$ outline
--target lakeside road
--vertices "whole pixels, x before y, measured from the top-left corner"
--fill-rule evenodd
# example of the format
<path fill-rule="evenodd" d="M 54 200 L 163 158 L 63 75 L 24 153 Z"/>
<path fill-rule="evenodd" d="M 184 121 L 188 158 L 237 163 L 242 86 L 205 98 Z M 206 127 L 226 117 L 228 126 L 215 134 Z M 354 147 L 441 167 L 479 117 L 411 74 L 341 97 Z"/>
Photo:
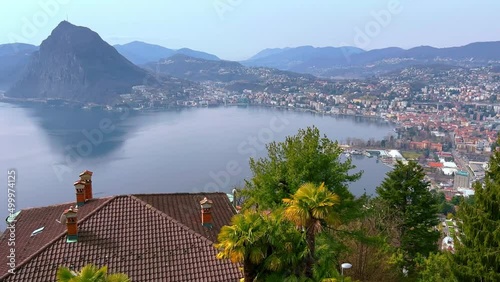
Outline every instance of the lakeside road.
<path fill-rule="evenodd" d="M 460 155 L 455 149 L 452 149 L 452 154 L 455 161 L 455 162 L 460 170 L 466 171 L 472 176 L 474 175 L 469 166 L 468 160 L 467 160 Z"/>

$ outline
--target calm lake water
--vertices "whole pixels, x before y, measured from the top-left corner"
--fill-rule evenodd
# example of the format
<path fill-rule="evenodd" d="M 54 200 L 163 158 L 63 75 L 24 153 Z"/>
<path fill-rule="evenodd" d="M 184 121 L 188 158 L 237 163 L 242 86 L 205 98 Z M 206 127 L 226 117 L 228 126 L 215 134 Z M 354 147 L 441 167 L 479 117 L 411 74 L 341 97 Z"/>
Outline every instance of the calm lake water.
<path fill-rule="evenodd" d="M 244 179 L 251 176 L 247 160 L 252 156 L 266 156 L 265 144 L 273 140 L 282 141 L 287 136 L 296 134 L 298 129 L 314 125 L 331 139 L 342 141 L 349 137 L 380 139 L 391 133 L 392 127 L 384 122 L 357 118 L 341 118 L 263 108 L 208 108 L 142 113 L 119 113 L 53 108 L 29 107 L 0 103 L 0 162 L 4 192 L 0 193 L 0 207 L 5 207 L 7 202 L 7 170 L 13 168 L 17 170 L 16 209 L 74 201 L 75 195 L 73 184 L 81 171 L 88 169 L 94 172 L 93 181 L 94 197 L 118 194 L 217 191 L 230 192 L 235 185 L 242 185 Z M 376 162 L 376 158 L 355 158 L 353 163 L 365 172 L 362 179 L 351 186 L 352 192 L 359 196 L 365 189 L 371 195 L 390 168 Z M 8 209 L 2 208 L 0 215 L 5 218 Z"/>

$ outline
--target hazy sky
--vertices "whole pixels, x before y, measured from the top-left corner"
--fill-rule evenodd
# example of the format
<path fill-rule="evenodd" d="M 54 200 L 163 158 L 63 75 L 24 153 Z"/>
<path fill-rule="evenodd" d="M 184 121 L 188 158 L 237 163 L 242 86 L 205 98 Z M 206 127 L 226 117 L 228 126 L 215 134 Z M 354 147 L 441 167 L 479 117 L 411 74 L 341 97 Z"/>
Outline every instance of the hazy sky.
<path fill-rule="evenodd" d="M 0 0 L 0 43 L 23 42 L 39 45 L 57 24 L 68 17 L 71 23 L 88 27 L 97 32 L 110 44 L 121 44 L 136 40 L 152 43 L 175 49 L 185 47 L 212 53 L 224 59 L 238 60 L 247 58 L 265 48 L 303 46 L 337 46 L 348 45 L 368 49 L 396 46 L 406 48 L 423 45 L 430 45 L 439 47 L 464 45 L 471 42 L 500 40 L 500 23 L 498 19 L 500 8 L 499 0 L 353 0 L 143 0 L 139 1 L 113 0 Z"/>

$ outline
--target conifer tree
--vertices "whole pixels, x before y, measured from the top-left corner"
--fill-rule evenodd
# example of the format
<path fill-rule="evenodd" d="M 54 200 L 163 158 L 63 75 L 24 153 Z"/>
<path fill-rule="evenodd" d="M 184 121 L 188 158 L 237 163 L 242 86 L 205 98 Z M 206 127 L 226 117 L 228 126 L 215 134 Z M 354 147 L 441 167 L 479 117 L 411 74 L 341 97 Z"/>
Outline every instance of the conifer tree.
<path fill-rule="evenodd" d="M 392 226 L 386 230 L 391 230 L 389 235 L 391 244 L 396 248 L 397 254 L 401 256 L 401 267 L 412 276 L 415 264 L 415 260 L 420 254 L 426 257 L 431 253 L 437 251 L 437 244 L 439 236 L 439 232 L 434 228 L 438 223 L 437 212 L 438 214 L 436 198 L 430 192 L 428 188 L 429 184 L 424 178 L 425 174 L 422 167 L 415 162 L 411 161 L 407 164 L 398 161 L 393 171 L 389 172 L 381 185 L 376 189 L 383 209 L 381 212 L 386 215 L 383 224 Z"/>
<path fill-rule="evenodd" d="M 440 253 L 430 254 L 428 258 L 423 261 L 421 267 L 420 265 L 421 270 L 419 276 L 418 282 L 459 282 L 453 275 L 450 265 L 450 259 L 451 253 L 443 252 L 438 252 Z"/>
<path fill-rule="evenodd" d="M 475 194 L 473 202 L 467 201 L 462 201 L 457 215 L 460 231 L 455 242 L 455 248 L 456 252 L 452 259 L 452 270 L 459 281 L 500 281 L 500 151 L 496 151 L 492 156 L 489 163 L 489 168 L 486 174 L 484 183 L 476 182 L 474 185 Z"/>

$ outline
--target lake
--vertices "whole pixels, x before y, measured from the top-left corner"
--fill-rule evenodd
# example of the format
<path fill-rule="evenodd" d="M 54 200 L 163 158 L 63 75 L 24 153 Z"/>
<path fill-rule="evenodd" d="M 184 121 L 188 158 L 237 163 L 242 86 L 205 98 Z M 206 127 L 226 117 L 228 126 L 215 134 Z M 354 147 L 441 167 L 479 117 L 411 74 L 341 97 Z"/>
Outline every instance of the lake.
<path fill-rule="evenodd" d="M 7 201 L 7 170 L 13 168 L 17 170 L 16 196 L 16 209 L 75 201 L 75 191 L 73 185 L 81 171 L 88 169 L 94 172 L 93 189 L 95 197 L 120 194 L 143 193 L 161 193 L 215 191 L 230 192 L 235 185 L 242 185 L 251 175 L 248 164 L 249 157 L 262 157 L 266 155 L 265 144 L 273 140 L 282 141 L 288 136 L 296 134 L 299 128 L 315 125 L 331 139 L 344 141 L 348 138 L 379 139 L 391 134 L 393 127 L 384 121 L 351 117 L 339 118 L 308 113 L 255 107 L 241 108 L 234 107 L 200 108 L 155 112 L 114 112 L 56 108 L 32 107 L 0 103 L 0 162 L 4 192 L 0 193 L 1 208 Z M 361 180 L 351 185 L 352 192 L 357 196 L 365 192 L 372 194 L 389 169 L 374 158 L 354 158 L 354 165 L 365 172 Z M 2 208 L 0 215 L 5 218 L 8 209 Z"/>

